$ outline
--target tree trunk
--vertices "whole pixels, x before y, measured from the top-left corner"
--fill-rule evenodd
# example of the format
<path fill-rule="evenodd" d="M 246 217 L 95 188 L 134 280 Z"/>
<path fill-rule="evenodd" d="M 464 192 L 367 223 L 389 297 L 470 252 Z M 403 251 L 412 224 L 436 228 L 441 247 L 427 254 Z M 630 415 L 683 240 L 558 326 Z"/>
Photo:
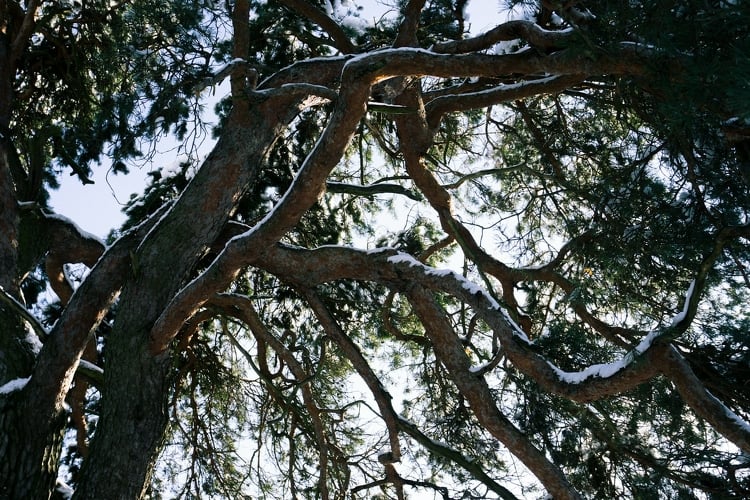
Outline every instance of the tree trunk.
<path fill-rule="evenodd" d="M 114 326 L 105 348 L 105 382 L 102 414 L 74 498 L 78 499 L 141 498 L 148 488 L 150 477 L 168 422 L 168 398 L 172 384 L 172 350 L 156 355 L 150 351 L 150 334 L 152 326 L 187 279 L 192 269 L 222 229 L 240 198 L 255 177 L 259 165 L 278 132 L 278 123 L 270 125 L 260 120 L 258 126 L 252 129 L 237 125 L 227 130 L 194 178 L 171 210 L 150 233 L 139 249 L 133 263 L 133 276 L 123 290 Z M 290 113 L 283 118 L 294 116 Z"/>
<path fill-rule="evenodd" d="M 106 393 L 102 411 L 90 449 L 89 457 L 85 460 L 81 475 L 82 480 L 75 492 L 75 499 L 142 498 L 149 484 L 153 467 L 159 452 L 168 421 L 167 401 L 170 383 L 170 358 L 165 356 L 157 360 L 149 354 L 147 342 L 143 341 L 143 330 L 120 331 L 108 341 L 106 354 L 105 381 Z"/>
<path fill-rule="evenodd" d="M 53 432 L 41 432 L 32 428 L 24 401 L 24 389 L 6 394 L 0 395 L 0 468 L 0 499 L 14 500 L 47 499 L 53 490 L 57 477 L 64 425 L 67 417 L 63 411 L 54 416 L 48 427 Z M 24 440 L 14 439 L 15 436 L 25 436 Z M 41 465 L 39 460 L 42 456 Z"/>

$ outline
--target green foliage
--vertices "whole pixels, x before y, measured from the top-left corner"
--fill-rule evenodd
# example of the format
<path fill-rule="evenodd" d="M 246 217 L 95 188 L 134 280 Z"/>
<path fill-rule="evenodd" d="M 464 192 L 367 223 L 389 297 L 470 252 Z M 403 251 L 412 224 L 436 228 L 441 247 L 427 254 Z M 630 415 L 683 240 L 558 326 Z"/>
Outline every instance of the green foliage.
<path fill-rule="evenodd" d="M 78 2 L 58 2 L 42 6 L 36 25 L 36 32 L 22 57 L 14 87 L 19 105 L 14 107 L 11 137 L 30 182 L 41 176 L 51 188 L 57 187 L 53 174 L 68 168 L 84 183 L 90 182 L 91 164 L 99 162 L 105 153 L 112 162 L 115 173 L 128 171 L 124 161 L 143 154 L 138 143 L 141 139 L 156 136 L 174 126 L 178 136 L 186 130 L 188 121 L 193 120 L 191 111 L 192 87 L 207 74 L 212 56 L 200 48 L 216 36 L 211 14 L 203 2 L 128 2 L 116 6 L 108 2 L 96 1 L 83 5 Z M 29 200 L 45 200 L 44 190 L 28 191 Z"/>

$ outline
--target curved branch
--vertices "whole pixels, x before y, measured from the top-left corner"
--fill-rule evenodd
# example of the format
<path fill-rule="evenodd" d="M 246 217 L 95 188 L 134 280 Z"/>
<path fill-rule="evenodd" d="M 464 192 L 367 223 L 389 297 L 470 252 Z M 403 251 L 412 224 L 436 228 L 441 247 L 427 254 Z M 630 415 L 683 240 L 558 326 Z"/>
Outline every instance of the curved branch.
<path fill-rule="evenodd" d="M 300 219 L 325 191 L 326 178 L 342 157 L 366 110 L 371 86 L 381 80 L 396 76 L 417 75 L 454 76 L 494 76 L 511 73 L 533 73 L 539 71 L 564 74 L 599 73 L 631 73 L 641 71 L 642 67 L 627 58 L 602 57 L 592 61 L 580 55 L 555 53 L 551 56 L 513 54 L 501 56 L 476 54 L 453 56 L 436 54 L 422 49 L 398 48 L 358 56 L 347 61 L 343 68 L 340 94 L 333 113 L 322 135 L 304 162 L 292 184 L 274 209 L 251 230 L 232 239 L 204 273 L 175 295 L 154 325 L 151 333 L 153 353 L 163 352 L 177 333 L 182 322 L 206 301 L 207 296 L 225 288 L 237 274 L 248 254 L 262 252 L 281 239 Z"/>
<path fill-rule="evenodd" d="M 311 289 L 303 289 L 302 293 L 327 335 L 341 348 L 345 355 L 352 363 L 370 390 L 377 404 L 387 428 L 391 450 L 392 462 L 400 461 L 401 453 L 400 444 L 398 438 L 398 426 L 395 416 L 395 412 L 390 402 L 390 396 L 383 387 L 378 377 L 371 370 L 365 369 L 367 363 L 358 346 L 346 335 L 328 309 L 318 296 Z"/>
<path fill-rule="evenodd" d="M 338 56 L 340 57 L 317 58 L 306 59 L 295 63 L 280 70 L 259 83 L 256 90 L 270 89 L 279 87 L 285 84 L 299 83 L 304 84 L 316 84 L 331 87 L 340 82 L 341 74 L 343 68 L 347 61 L 353 58 L 350 56 Z"/>
<path fill-rule="evenodd" d="M 252 92 L 252 96 L 257 98 L 282 96 L 287 97 L 314 96 L 319 98 L 323 101 L 334 101 L 339 97 L 337 92 L 325 86 L 305 83 L 286 83 L 276 87 Z"/>
<path fill-rule="evenodd" d="M 421 12 L 427 0 L 409 0 L 402 11 L 403 18 L 399 26 L 398 33 L 393 45 L 395 47 L 417 46 L 417 30 L 419 26 L 420 16 Z"/>
<path fill-rule="evenodd" d="M 440 42 L 433 45 L 430 49 L 437 53 L 452 54 L 467 53 L 489 49 L 498 42 L 522 39 L 528 42 L 534 48 L 546 51 L 564 48 L 569 41 L 573 33 L 572 29 L 556 31 L 547 30 L 540 27 L 535 22 L 524 20 L 513 20 L 500 25 L 495 28 L 476 37 L 462 40 Z"/>
<path fill-rule="evenodd" d="M 644 337 L 639 344 L 619 361 L 601 365 L 593 365 L 578 372 L 565 372 L 556 367 L 535 351 L 523 332 L 485 291 L 456 273 L 427 267 L 408 255 L 385 249 L 375 252 L 365 252 L 339 247 L 324 247 L 314 250 L 307 250 L 278 246 L 254 264 L 289 281 L 305 286 L 346 278 L 375 281 L 397 289 L 412 286 L 449 294 L 469 304 L 477 314 L 500 338 L 506 356 L 514 366 L 549 392 L 580 402 L 587 402 L 623 393 L 662 373 L 674 381 L 690 406 L 729 439 L 743 448 L 750 439 L 750 428 L 705 389 L 695 392 L 702 384 L 684 362 L 676 363 L 669 351 L 674 348 L 667 342 L 672 329 L 686 327 L 696 292 L 687 292 L 683 309 L 666 329 L 654 331 Z M 475 376 L 482 371 L 482 367 L 472 367 Z"/>
<path fill-rule="evenodd" d="M 210 305 L 221 308 L 226 314 L 236 317 L 248 325 L 253 335 L 261 342 L 270 346 L 286 364 L 300 384 L 305 407 L 312 420 L 315 436 L 320 454 L 320 476 L 318 482 L 322 498 L 328 498 L 328 493 L 326 481 L 329 448 L 325 430 L 321 417 L 321 412 L 316 403 L 309 381 L 310 377 L 303 367 L 292 354 L 265 326 L 247 297 L 234 294 L 222 294 L 215 297 L 210 301 Z M 239 347 L 246 358 L 250 358 L 250 354 L 240 345 L 236 338 L 230 336 L 230 340 Z"/>
<path fill-rule="evenodd" d="M 452 271 L 436 269 L 425 265 L 408 255 L 389 248 L 368 252 L 340 247 L 323 247 L 313 250 L 276 246 L 260 258 L 253 258 L 248 262 L 299 286 L 306 287 L 340 279 L 353 279 L 378 282 L 398 291 L 411 284 L 436 292 L 449 294 L 468 304 L 499 338 L 508 359 L 523 373 L 533 379 L 547 391 L 581 403 L 622 393 L 658 375 L 660 367 L 656 359 L 662 344 L 654 341 L 662 331 L 653 333 L 621 361 L 610 365 L 596 365 L 580 372 L 566 373 L 553 365 L 538 353 L 523 331 L 487 292 L 470 281 Z M 475 367 L 475 371 L 481 371 L 482 367 Z"/>
<path fill-rule="evenodd" d="M 21 318 L 29 323 L 40 342 L 44 342 L 46 340 L 48 332 L 47 331 L 37 318 L 32 315 L 25 306 L 18 301 L 1 286 L 0 287 L 0 300 L 6 304 L 21 317 Z"/>
<path fill-rule="evenodd" d="M 67 263 L 82 263 L 91 269 L 104 252 L 106 248 L 103 242 L 98 238 L 82 230 L 68 218 L 57 214 L 48 214 L 41 212 L 45 221 L 49 250 L 45 259 L 45 270 L 50 279 L 50 285 L 59 298 L 63 306 L 67 304 L 73 293 L 73 288 L 64 274 L 63 265 Z"/>
<path fill-rule="evenodd" d="M 536 95 L 559 93 L 586 80 L 584 75 L 567 75 L 565 76 L 556 76 L 527 81 L 523 81 L 508 85 L 502 85 L 481 91 L 441 96 L 434 99 L 425 105 L 428 123 L 432 129 L 436 128 L 443 116 L 447 113 L 482 108 L 498 104 Z"/>
<path fill-rule="evenodd" d="M 392 452 L 391 461 L 397 461 L 400 457 L 400 446 L 398 442 L 398 430 L 402 430 L 427 449 L 437 455 L 447 458 L 462 467 L 502 498 L 509 500 L 516 500 L 512 493 L 492 479 L 476 462 L 467 459 L 460 453 L 427 437 L 417 426 L 402 417 L 396 412 L 391 403 L 391 396 L 386 390 L 358 347 L 338 325 L 327 309 L 314 292 L 308 289 L 303 289 L 304 294 L 329 337 L 338 344 L 357 372 L 369 388 L 377 404 L 388 429 Z"/>
<path fill-rule="evenodd" d="M 21 55 L 25 49 L 34 29 L 36 16 L 42 0 L 32 0 L 28 3 L 22 23 L 11 43 L 9 59 L 8 60 L 10 67 L 14 68 Z"/>

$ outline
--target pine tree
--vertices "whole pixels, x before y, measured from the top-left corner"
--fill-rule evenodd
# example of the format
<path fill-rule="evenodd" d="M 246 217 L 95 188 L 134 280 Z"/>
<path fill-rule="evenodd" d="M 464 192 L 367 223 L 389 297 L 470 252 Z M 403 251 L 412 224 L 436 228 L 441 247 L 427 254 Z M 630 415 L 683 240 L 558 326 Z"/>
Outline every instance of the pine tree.
<path fill-rule="evenodd" d="M 0 498 L 117 498 L 543 498 L 740 498 L 750 496 L 748 354 L 750 161 L 748 92 L 750 12 L 745 2 L 510 2 L 500 25 L 472 36 L 465 1 L 395 0 L 384 15 L 342 0 L 132 2 L 1 2 L 0 7 L 0 484 Z M 47 200 L 63 174 L 88 184 L 94 167 L 125 173 L 137 163 L 152 165 L 150 184 L 124 210 L 128 220 L 104 243 L 52 211 Z M 189 149 L 209 95 L 221 93 L 212 152 L 169 169 L 154 147 L 160 137 L 171 135 Z"/>

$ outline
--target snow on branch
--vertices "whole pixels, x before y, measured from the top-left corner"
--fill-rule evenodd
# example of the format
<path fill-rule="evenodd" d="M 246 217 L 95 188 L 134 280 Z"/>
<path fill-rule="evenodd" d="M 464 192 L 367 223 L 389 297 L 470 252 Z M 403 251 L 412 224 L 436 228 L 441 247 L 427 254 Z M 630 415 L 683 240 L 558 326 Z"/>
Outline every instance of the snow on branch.
<path fill-rule="evenodd" d="M 387 193 L 394 194 L 399 194 L 416 201 L 421 201 L 421 196 L 416 192 L 409 190 L 398 184 L 386 183 L 376 183 L 365 185 L 353 184 L 330 181 L 326 183 L 326 190 L 330 193 L 350 194 L 360 196 L 370 196 Z"/>
<path fill-rule="evenodd" d="M 524 20 L 514 20 L 502 24 L 491 30 L 476 37 L 460 40 L 454 40 L 436 43 L 431 48 L 433 52 L 448 54 L 455 54 L 473 52 L 488 49 L 499 42 L 523 39 L 536 49 L 549 50 L 563 48 L 573 33 L 573 29 L 569 28 L 562 30 L 545 30 L 532 21 Z"/>
<path fill-rule="evenodd" d="M 698 416 L 704 419 L 716 430 L 746 453 L 750 453 L 750 425 L 710 392 L 693 370 L 689 363 L 676 347 L 670 345 L 664 357 L 663 372 L 668 377 L 684 400 Z"/>
<path fill-rule="evenodd" d="M 27 377 L 25 378 L 19 378 L 11 380 L 0 387 L 0 394 L 9 394 L 13 392 L 22 390 L 27 384 L 30 381 L 31 377 Z"/>
<path fill-rule="evenodd" d="M 199 94 L 208 87 L 212 87 L 218 85 L 222 82 L 236 70 L 240 69 L 252 79 L 257 79 L 257 70 L 249 66 L 247 61 L 242 58 L 235 58 L 216 69 L 213 74 L 203 79 L 198 84 L 194 85 L 192 90 L 195 95 Z"/>
<path fill-rule="evenodd" d="M 499 337 L 507 357 L 520 370 L 551 392 L 579 401 L 593 400 L 619 393 L 646 381 L 657 374 L 656 368 L 650 363 L 631 363 L 637 357 L 649 354 L 649 348 L 658 335 L 658 331 L 650 334 L 632 351 L 614 363 L 594 365 L 578 372 L 565 372 L 530 348 L 532 343 L 523 331 L 512 319 L 506 310 L 497 303 L 485 289 L 453 271 L 435 269 L 423 264 L 407 254 L 398 253 L 387 257 L 387 261 L 410 271 L 410 279 L 420 282 L 425 286 L 434 290 L 449 293 L 471 305 L 477 314 Z M 485 367 L 481 366 L 469 369 L 474 373 L 483 373 Z"/>
<path fill-rule="evenodd" d="M 315 101 L 306 103 L 306 107 L 331 101 L 335 101 L 338 97 L 338 93 L 330 88 L 320 85 L 301 83 L 285 83 L 278 87 L 252 91 L 251 95 L 254 97 L 267 98 L 279 96 L 307 96 L 318 97 Z"/>

